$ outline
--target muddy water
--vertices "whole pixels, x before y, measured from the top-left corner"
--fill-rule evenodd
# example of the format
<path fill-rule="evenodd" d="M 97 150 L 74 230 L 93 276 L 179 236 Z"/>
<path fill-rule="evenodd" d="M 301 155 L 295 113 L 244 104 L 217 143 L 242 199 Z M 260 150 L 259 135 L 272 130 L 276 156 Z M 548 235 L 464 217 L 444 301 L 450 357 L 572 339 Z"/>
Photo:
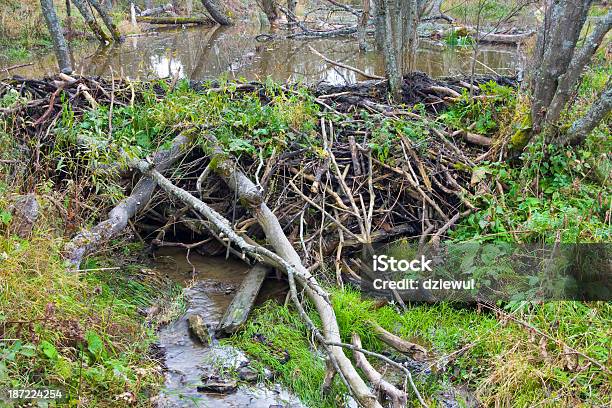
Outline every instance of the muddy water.
<path fill-rule="evenodd" d="M 88 75 L 110 75 L 111 70 L 117 75 L 121 74 L 134 78 L 150 78 L 173 76 L 178 70 L 180 76 L 196 80 L 210 79 L 225 75 L 230 78 L 246 78 L 252 80 L 260 80 L 269 77 L 279 81 L 304 81 L 312 83 L 322 81 L 333 83 L 354 82 L 361 79 L 355 72 L 328 65 L 309 50 L 308 44 L 333 60 L 357 67 L 370 74 L 384 75 L 382 55 L 371 46 L 368 52 L 359 52 L 356 40 L 351 38 L 342 38 L 310 40 L 290 40 L 259 42 L 254 38 L 258 35 L 269 32 L 255 23 L 244 23 L 231 27 L 166 29 L 143 37 L 129 37 L 124 44 L 98 49 L 94 43 L 73 50 L 76 72 Z M 470 73 L 472 64 L 472 48 L 451 48 L 431 42 L 423 41 L 417 57 L 416 69 L 436 77 Z M 520 59 L 515 48 L 483 46 L 475 64 L 475 72 L 486 74 L 496 73 L 506 75 L 515 73 Z M 51 54 L 35 57 L 33 65 L 15 70 L 14 74 L 36 77 L 54 73 L 56 65 L 55 57 Z"/>
<path fill-rule="evenodd" d="M 187 304 L 186 313 L 172 323 L 161 329 L 159 336 L 159 344 L 165 355 L 166 375 L 165 386 L 158 400 L 159 407 L 171 408 L 180 407 L 221 407 L 236 408 L 303 407 L 296 398 L 281 388 L 261 385 L 241 385 L 234 393 L 222 394 L 199 392 L 197 387 L 203 385 L 203 380 L 212 375 L 237 369 L 248 365 L 248 359 L 239 350 L 225 346 L 220 346 L 218 340 L 213 338 L 210 346 L 204 346 L 190 335 L 187 320 L 190 315 L 199 314 L 211 331 L 217 325 L 248 269 L 247 265 L 237 260 L 221 258 L 205 257 L 191 253 L 188 263 L 184 250 L 167 248 L 156 252 L 156 270 L 185 287 L 184 293 Z M 270 293 L 276 292 L 273 285 L 266 291 Z"/>

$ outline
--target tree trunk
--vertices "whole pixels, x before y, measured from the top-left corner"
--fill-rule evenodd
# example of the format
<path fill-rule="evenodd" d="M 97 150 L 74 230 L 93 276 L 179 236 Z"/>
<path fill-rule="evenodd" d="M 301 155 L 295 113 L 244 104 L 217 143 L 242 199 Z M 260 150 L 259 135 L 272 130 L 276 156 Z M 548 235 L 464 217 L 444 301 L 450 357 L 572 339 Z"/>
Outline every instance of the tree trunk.
<path fill-rule="evenodd" d="M 287 8 L 289 13 L 288 13 L 287 17 L 291 27 L 292 29 L 294 24 L 295 25 L 296 21 L 296 14 L 297 0 L 287 0 Z"/>
<path fill-rule="evenodd" d="M 116 42 L 123 42 L 123 38 L 113 20 L 111 16 L 110 17 L 110 12 L 106 4 L 103 3 L 99 0 L 88 0 L 91 5 L 97 10 L 99 14 L 109 31 L 110 31 L 113 38 Z"/>
<path fill-rule="evenodd" d="M 41 8 L 50 34 L 52 38 L 55 53 L 57 58 L 60 71 L 69 75 L 72 71 L 72 67 L 68 47 L 62 32 L 61 26 L 53 4 L 53 0 L 41 0 Z"/>
<path fill-rule="evenodd" d="M 556 93 L 561 75 L 566 72 L 572 59 L 577 42 L 588 13 L 592 0 L 577 1 L 573 0 L 555 0 L 551 7 L 546 10 L 545 23 L 538 38 L 538 45 L 536 65 L 538 67 L 533 81 L 532 118 L 532 125 L 534 133 L 539 133 L 543 126 L 547 111 Z"/>
<path fill-rule="evenodd" d="M 231 21 L 222 7 L 216 0 L 201 0 L 203 5 L 216 23 L 220 25 L 230 25 Z"/>
<path fill-rule="evenodd" d="M 287 238 L 277 218 L 264 202 L 260 192 L 250 179 L 240 172 L 234 163 L 223 154 L 220 149 L 216 149 L 214 157 L 216 164 L 213 170 L 226 181 L 231 190 L 235 191 L 241 203 L 251 212 L 262 228 L 269 243 L 278 255 L 295 268 L 295 274 L 317 310 L 320 317 L 325 339 L 330 343 L 337 343 L 341 342 L 339 329 L 333 309 L 328 301 L 307 282 L 311 282 L 317 285 L 316 280 L 303 265 L 300 257 Z M 341 348 L 336 346 L 330 346 L 329 350 L 336 361 L 341 372 L 348 382 L 355 397 L 363 406 L 382 408 Z"/>
<path fill-rule="evenodd" d="M 397 101 L 401 100 L 401 89 L 403 81 L 403 75 L 409 72 L 413 64 L 416 53 L 417 43 L 417 27 L 419 19 L 419 4 L 417 0 L 401 1 L 403 0 L 380 0 L 379 20 L 378 24 L 384 24 L 382 31 L 384 45 L 383 50 L 385 61 L 386 72 L 389 79 L 389 86 L 391 94 Z"/>
<path fill-rule="evenodd" d="M 279 11 L 277 6 L 275 0 L 260 0 L 260 6 L 262 10 L 266 16 L 271 27 L 275 27 L 277 25 L 277 21 L 279 17 Z"/>
<path fill-rule="evenodd" d="M 90 28 L 98 40 L 103 44 L 110 43 L 112 40 L 108 35 L 102 28 L 95 19 L 89 8 L 89 4 L 86 4 L 84 0 L 71 0 L 79 11 L 86 23 Z"/>
<path fill-rule="evenodd" d="M 577 50 L 570 63 L 566 72 L 559 77 L 557 89 L 546 115 L 546 123 L 553 124 L 558 120 L 562 111 L 568 102 L 572 91 L 578 83 L 585 68 L 609 31 L 612 27 L 612 11 L 609 11 L 607 15 L 603 16 L 590 35 L 586 38 L 582 47 Z"/>
<path fill-rule="evenodd" d="M 142 177 L 133 189 L 130 196 L 120 201 L 110 212 L 108 218 L 90 229 L 83 230 L 68 243 L 65 248 L 65 257 L 77 270 L 83 257 L 92 252 L 99 246 L 120 233 L 127 226 L 128 220 L 136 214 L 147 205 L 156 187 L 156 181 L 150 177 Z M 162 172 L 169 168 L 182 154 L 190 139 L 183 136 L 179 136 L 174 139 L 169 150 L 156 153 L 152 160 L 156 170 Z"/>
<path fill-rule="evenodd" d="M 368 23 L 370 16 L 370 0 L 362 0 L 362 13 L 360 17 L 358 33 L 359 48 L 362 52 L 367 50 L 366 33 Z"/>
<path fill-rule="evenodd" d="M 582 143 L 587 137 L 598 125 L 602 120 L 612 112 L 612 84 L 609 80 L 605 89 L 597 100 L 593 104 L 587 113 L 573 124 L 565 137 L 560 140 L 560 144 L 567 145 L 576 145 Z"/>

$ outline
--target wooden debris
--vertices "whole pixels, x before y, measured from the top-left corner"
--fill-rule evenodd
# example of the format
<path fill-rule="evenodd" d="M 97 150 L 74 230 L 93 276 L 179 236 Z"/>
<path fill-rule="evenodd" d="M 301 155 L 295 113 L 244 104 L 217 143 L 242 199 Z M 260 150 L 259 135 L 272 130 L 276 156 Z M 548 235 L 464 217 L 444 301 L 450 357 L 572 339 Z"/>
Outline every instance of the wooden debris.
<path fill-rule="evenodd" d="M 257 264 L 249 270 L 237 291 L 232 301 L 226 310 L 216 329 L 217 334 L 224 335 L 231 335 L 241 328 L 246 321 L 253 306 L 260 289 L 266 277 L 272 269 L 262 264 Z"/>

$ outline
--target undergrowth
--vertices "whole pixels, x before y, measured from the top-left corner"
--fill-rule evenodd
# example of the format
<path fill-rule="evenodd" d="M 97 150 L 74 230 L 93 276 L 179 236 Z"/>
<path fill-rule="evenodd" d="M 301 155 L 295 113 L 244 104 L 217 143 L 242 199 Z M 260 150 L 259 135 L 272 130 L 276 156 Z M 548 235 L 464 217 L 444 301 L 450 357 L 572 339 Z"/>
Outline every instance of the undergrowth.
<path fill-rule="evenodd" d="M 484 406 L 543 407 L 608 405 L 610 401 L 610 388 L 605 374 L 581 357 L 578 361 L 579 368 L 574 368 L 564 354 L 567 350 L 552 340 L 536 335 L 529 329 L 489 312 L 458 307 L 447 303 L 431 305 L 412 305 L 403 313 L 393 304 L 377 308 L 374 301 L 364 300 L 359 291 L 348 289 L 331 289 L 331 298 L 344 342 L 350 342 L 351 333 L 357 332 L 362 339 L 364 348 L 379 352 L 391 352 L 374 335 L 368 321 L 373 321 L 399 336 L 427 347 L 433 358 L 430 372 L 415 376 L 416 384 L 432 406 L 440 406 L 435 397 L 453 384 L 467 384 Z M 269 303 L 256 311 L 244 331 L 226 341 L 242 349 L 253 358 L 260 369 L 269 368 L 278 373 L 277 379 L 294 392 L 308 405 L 314 407 L 336 407 L 344 387 L 337 379 L 331 393 L 322 399 L 319 388 L 325 373 L 324 355 L 308 341 L 308 329 L 294 309 Z M 507 312 L 572 347 L 605 364 L 608 359 L 610 330 L 608 323 L 612 317 L 612 308 L 609 303 L 551 302 L 543 305 L 524 304 Z M 367 357 L 376 367 L 382 364 L 373 357 Z M 285 350 L 289 355 L 287 362 L 279 358 Z M 402 378 L 387 367 L 388 375 Z M 310 312 L 313 321 L 318 322 L 316 313 Z M 415 395 L 408 392 L 416 405 Z"/>

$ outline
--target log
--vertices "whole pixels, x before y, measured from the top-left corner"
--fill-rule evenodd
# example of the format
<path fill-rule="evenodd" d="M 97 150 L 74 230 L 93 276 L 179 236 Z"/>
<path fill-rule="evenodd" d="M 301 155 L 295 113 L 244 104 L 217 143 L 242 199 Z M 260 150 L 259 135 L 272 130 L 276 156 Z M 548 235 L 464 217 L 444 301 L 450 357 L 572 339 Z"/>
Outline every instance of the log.
<path fill-rule="evenodd" d="M 64 257 L 77 271 L 83 258 L 97 248 L 103 243 L 116 236 L 127 226 L 129 219 L 133 217 L 148 204 L 157 184 L 152 177 L 142 177 L 135 186 L 130 195 L 119 202 L 110 212 L 108 218 L 90 229 L 84 229 L 67 244 L 64 249 Z M 182 154 L 190 139 L 181 135 L 174 139 L 170 148 L 155 154 L 153 160 L 153 165 L 156 170 L 162 172 L 168 169 Z"/>
<path fill-rule="evenodd" d="M 535 34 L 534 30 L 529 32 L 518 34 L 493 34 L 495 33 L 488 34 L 484 34 L 480 35 L 478 39 L 480 42 L 487 43 L 506 44 L 513 45 L 525 42 L 527 40 Z"/>
<path fill-rule="evenodd" d="M 226 181 L 231 190 L 235 192 L 243 206 L 247 208 L 260 224 L 269 243 L 280 257 L 295 268 L 295 275 L 303 286 L 307 294 L 312 301 L 320 317 L 324 335 L 327 343 L 341 343 L 340 331 L 334 311 L 328 299 L 321 294 L 323 290 L 302 262 L 301 258 L 285 235 L 277 218 L 264 202 L 260 192 L 251 180 L 240 171 L 235 163 L 226 156 L 212 136 L 208 136 L 214 151 L 213 160 L 216 164 L 213 170 Z M 360 404 L 367 408 L 372 407 L 383 408 L 376 399 L 340 346 L 330 345 L 329 349 L 330 357 L 334 359 L 342 375 L 348 384 L 351 391 Z"/>
<path fill-rule="evenodd" d="M 357 367 L 361 368 L 372 385 L 386 394 L 390 398 L 393 408 L 405 408 L 407 404 L 407 394 L 385 380 L 381 374 L 371 365 L 363 353 L 355 349 L 353 351 L 354 357 Z M 360 349 L 362 348 L 361 340 L 358 334 L 354 333 L 352 335 L 352 344 L 356 347 Z"/>
<path fill-rule="evenodd" d="M 246 321 L 262 285 L 271 268 L 261 264 L 257 264 L 250 269 L 247 275 L 242 282 L 235 296 L 225 312 L 216 329 L 216 333 L 222 335 L 230 335 L 239 330 Z"/>
<path fill-rule="evenodd" d="M 143 160 L 133 162 L 131 165 L 156 182 L 162 189 L 190 206 L 210 221 L 232 242 L 245 252 L 257 257 L 261 262 L 266 261 L 288 274 L 291 288 L 296 278 L 303 287 L 306 293 L 312 301 L 321 319 L 323 345 L 333 361 L 337 371 L 360 404 L 366 408 L 383 408 L 339 345 L 341 340 L 339 327 L 328 295 L 302 263 L 299 255 L 286 237 L 278 220 L 262 199 L 261 193 L 251 180 L 240 171 L 235 163 L 226 156 L 212 135 L 205 135 L 213 152 L 211 160 L 214 164 L 213 170 L 224 179 L 229 186 L 236 194 L 241 204 L 249 210 L 261 226 L 268 241 L 277 253 L 275 253 L 257 245 L 249 244 L 233 230 L 228 220 L 193 195 L 173 184 L 149 163 Z M 300 311 L 299 300 L 296 305 Z M 308 318 L 304 313 L 303 317 Z"/>
<path fill-rule="evenodd" d="M 177 25 L 189 24 L 206 25 L 212 25 L 213 23 L 211 20 L 205 17 L 174 17 L 170 16 L 166 17 L 147 17 L 137 16 L 135 21 L 142 23 L 154 24 Z"/>
<path fill-rule="evenodd" d="M 164 13 L 170 11 L 171 11 L 175 8 L 170 4 L 160 6 L 147 9 L 139 13 L 138 15 L 142 17 L 146 17 L 153 16 Z"/>
<path fill-rule="evenodd" d="M 386 330 L 382 327 L 371 320 L 370 325 L 372 326 L 378 337 L 382 341 L 386 344 L 403 353 L 409 354 L 413 356 L 416 361 L 421 361 L 427 356 L 427 350 L 423 347 L 417 344 L 405 340 Z"/>
<path fill-rule="evenodd" d="M 227 12 L 224 8 L 223 4 L 215 0 L 200 0 L 212 18 L 217 24 L 222 25 L 231 25 L 231 20 L 228 16 Z"/>

